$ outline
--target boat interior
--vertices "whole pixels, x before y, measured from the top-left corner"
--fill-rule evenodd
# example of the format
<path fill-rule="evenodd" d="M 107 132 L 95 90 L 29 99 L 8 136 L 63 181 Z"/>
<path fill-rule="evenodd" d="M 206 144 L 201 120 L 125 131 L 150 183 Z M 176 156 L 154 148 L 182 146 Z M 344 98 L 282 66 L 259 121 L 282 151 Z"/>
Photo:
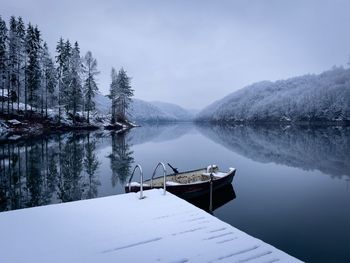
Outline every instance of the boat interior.
<path fill-rule="evenodd" d="M 212 180 L 216 180 L 220 178 L 224 175 L 227 175 L 227 173 L 221 173 L 219 172 L 217 167 L 214 167 L 213 170 L 209 171 L 205 168 L 197 170 L 185 172 L 183 173 L 173 174 L 166 176 L 166 184 L 170 186 L 171 185 L 181 185 L 185 184 L 198 183 L 208 181 L 210 180 L 210 172 L 214 175 Z M 158 177 L 153 179 L 153 187 L 162 187 L 163 185 L 163 177 Z M 151 179 L 144 181 L 145 184 L 151 184 Z M 220 175 L 222 176 L 215 176 L 216 174 Z"/>

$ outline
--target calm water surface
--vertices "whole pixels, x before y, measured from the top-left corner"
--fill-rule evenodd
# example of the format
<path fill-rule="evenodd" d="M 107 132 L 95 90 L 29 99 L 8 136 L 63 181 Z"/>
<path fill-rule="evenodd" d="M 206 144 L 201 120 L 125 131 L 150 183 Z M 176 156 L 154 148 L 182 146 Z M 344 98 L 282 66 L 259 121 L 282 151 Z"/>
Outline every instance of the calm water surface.
<path fill-rule="evenodd" d="M 224 221 L 307 262 L 350 262 L 350 128 L 249 127 L 245 126 L 228 127 L 210 126 L 198 126 L 190 124 L 175 124 L 173 125 L 149 126 L 137 128 L 123 135 L 110 132 L 71 133 L 0 145 L 0 212 L 4 211 L 124 193 L 124 187 L 135 163 L 141 164 L 146 178 L 150 177 L 157 162 L 161 161 L 170 163 L 181 171 L 203 167 L 215 162 L 223 171 L 233 166 L 237 168 L 237 174 L 233 181 L 233 186 L 236 198 L 231 196 L 212 213 Z"/>

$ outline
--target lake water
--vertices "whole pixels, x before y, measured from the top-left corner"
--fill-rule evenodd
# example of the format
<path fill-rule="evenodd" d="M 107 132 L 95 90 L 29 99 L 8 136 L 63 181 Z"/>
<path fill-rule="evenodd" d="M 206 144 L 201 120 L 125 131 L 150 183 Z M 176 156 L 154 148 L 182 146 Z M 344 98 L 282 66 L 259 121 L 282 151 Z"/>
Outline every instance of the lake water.
<path fill-rule="evenodd" d="M 143 167 L 145 178 L 149 178 L 155 166 L 159 161 L 168 162 L 181 171 L 205 167 L 210 164 L 217 164 L 223 170 L 233 167 L 238 168 L 233 182 L 234 194 L 232 189 L 224 189 L 229 197 L 223 200 L 213 212 L 216 217 L 302 260 L 309 262 L 350 262 L 350 128 L 330 127 L 326 128 L 296 127 L 237 126 L 233 127 L 205 126 L 186 123 L 167 125 L 147 125 L 132 130 L 124 135 L 106 131 L 71 133 L 42 137 L 38 139 L 0 145 L 0 212 L 23 208 L 124 193 L 124 187 L 135 164 L 139 163 Z M 135 180 L 139 180 L 137 173 Z"/>

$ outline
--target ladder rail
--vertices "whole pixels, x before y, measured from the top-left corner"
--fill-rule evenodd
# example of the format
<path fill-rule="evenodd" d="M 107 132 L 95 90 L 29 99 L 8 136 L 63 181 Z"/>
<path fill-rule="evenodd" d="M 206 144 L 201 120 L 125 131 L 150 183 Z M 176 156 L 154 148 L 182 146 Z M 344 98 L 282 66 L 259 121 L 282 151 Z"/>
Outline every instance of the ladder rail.
<path fill-rule="evenodd" d="M 155 168 L 151 178 L 151 188 L 153 188 L 153 181 L 155 174 L 156 176 L 156 172 L 158 168 L 158 167 L 162 166 L 163 170 L 163 179 L 164 193 L 163 193 L 165 196 L 166 192 L 166 166 L 163 164 L 165 163 L 159 162 Z"/>
<path fill-rule="evenodd" d="M 131 192 L 131 181 L 137 168 L 139 169 L 141 179 L 140 184 L 140 195 L 139 199 L 142 199 L 146 197 L 144 196 L 143 195 L 143 173 L 141 165 L 137 164 L 134 168 L 130 178 L 129 181 L 128 185 L 129 187 L 129 192 Z"/>

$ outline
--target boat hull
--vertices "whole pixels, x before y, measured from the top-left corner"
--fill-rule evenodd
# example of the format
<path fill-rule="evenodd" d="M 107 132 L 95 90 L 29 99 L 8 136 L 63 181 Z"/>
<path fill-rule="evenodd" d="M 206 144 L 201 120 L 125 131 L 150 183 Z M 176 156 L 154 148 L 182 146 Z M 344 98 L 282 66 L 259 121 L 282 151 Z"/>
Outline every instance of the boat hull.
<path fill-rule="evenodd" d="M 203 182 L 194 183 L 190 184 L 170 185 L 166 185 L 166 190 L 171 193 L 176 195 L 184 199 L 188 199 L 197 198 L 203 195 L 210 193 L 210 187 L 211 181 L 205 181 Z M 212 190 L 215 191 L 229 184 L 231 184 L 236 171 L 237 170 L 233 170 L 225 176 L 221 178 L 216 179 L 212 181 Z M 131 186 L 130 192 L 136 192 L 140 191 L 140 186 Z M 152 188 L 149 186 L 143 186 L 143 190 L 148 190 Z M 129 191 L 129 187 L 128 186 L 124 187 L 127 194 Z M 155 188 L 163 188 L 162 186 L 152 187 Z"/>
<path fill-rule="evenodd" d="M 214 190 L 211 196 L 210 193 L 194 198 L 188 199 L 184 199 L 199 208 L 206 211 L 210 213 L 212 213 L 217 209 L 228 203 L 236 198 L 236 195 L 234 190 L 232 184 L 228 184 L 222 187 L 221 187 L 215 191 Z"/>

